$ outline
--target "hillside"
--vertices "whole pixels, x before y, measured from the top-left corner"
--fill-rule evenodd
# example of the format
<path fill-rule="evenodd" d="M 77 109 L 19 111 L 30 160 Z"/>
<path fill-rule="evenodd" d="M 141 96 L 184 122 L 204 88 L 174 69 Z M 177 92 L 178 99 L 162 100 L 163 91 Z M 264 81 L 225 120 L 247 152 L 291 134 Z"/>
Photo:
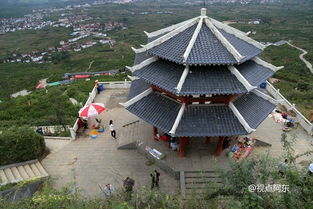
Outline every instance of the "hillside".
<path fill-rule="evenodd" d="M 200 5 L 192 5 L 182 4 L 177 1 L 170 1 L 158 2 L 144 1 L 133 4 L 116 5 L 110 4 L 93 6 L 83 9 L 73 9 L 68 13 L 78 15 L 88 15 L 103 24 L 112 21 L 123 22 L 128 28 L 124 30 L 112 30 L 107 32 L 108 36 L 116 40 L 116 44 L 111 50 L 107 45 L 99 46 L 94 46 L 79 52 L 69 52 L 66 58 L 53 63 L 36 64 L 28 63 L 10 63 L 0 64 L 0 100 L 5 101 L 11 93 L 24 89 L 33 90 L 39 79 L 47 78 L 51 82 L 60 80 L 63 74 L 67 72 L 81 72 L 87 69 L 91 61 L 94 61 L 89 71 L 98 71 L 114 69 L 123 69 L 125 65 L 132 65 L 134 54 L 130 48 L 132 46 L 138 47 L 147 40 L 143 31 L 153 31 L 179 22 L 197 15 Z M 301 1 L 297 6 L 293 3 L 283 4 L 278 3 L 257 5 L 253 4 L 244 5 L 230 4 L 214 4 L 209 6 L 208 15 L 221 21 L 229 20 L 235 22 L 233 26 L 246 32 L 252 31 L 251 37 L 261 42 L 275 42 L 281 40 L 291 40 L 295 45 L 307 50 L 308 54 L 304 58 L 313 63 L 313 37 L 312 33 L 313 27 L 313 7 L 308 6 L 308 1 Z M 280 79 L 279 83 L 275 84 L 278 89 L 307 116 L 313 108 L 311 95 L 313 90 L 313 76 L 298 57 L 300 52 L 288 46 L 270 47 L 262 55 L 266 60 L 278 66 L 285 65 L 284 69 L 275 74 L 274 77 Z M 48 46 L 56 44 L 68 37 L 72 28 L 47 28 L 40 30 L 27 30 L 10 33 L 0 36 L 0 58 L 17 49 L 22 53 L 32 50 L 40 50 Z M 64 11 L 60 11 L 52 14 L 46 18 L 51 20 L 60 19 Z M 261 24 L 247 24 L 254 20 L 259 20 Z M 91 41 L 96 40 L 90 37 Z"/>

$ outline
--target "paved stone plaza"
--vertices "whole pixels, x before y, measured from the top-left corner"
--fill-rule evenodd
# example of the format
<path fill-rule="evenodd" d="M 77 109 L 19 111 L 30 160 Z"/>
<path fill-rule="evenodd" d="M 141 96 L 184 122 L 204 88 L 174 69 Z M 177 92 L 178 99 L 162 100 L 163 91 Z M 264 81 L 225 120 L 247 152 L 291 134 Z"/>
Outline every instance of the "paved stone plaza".
<path fill-rule="evenodd" d="M 53 150 L 42 162 L 43 166 L 54 180 L 56 188 L 60 188 L 71 182 L 76 182 L 77 189 L 81 190 L 83 195 L 91 197 L 99 196 L 102 194 L 97 184 L 103 185 L 110 183 L 117 188 L 122 188 L 122 180 L 128 176 L 134 179 L 136 188 L 143 186 L 150 187 L 150 172 L 155 168 L 154 165 L 146 165 L 147 159 L 134 150 L 118 150 L 118 140 L 127 133 L 122 133 L 125 129 L 123 125 L 138 119 L 137 117 L 131 114 L 117 103 L 127 101 L 128 89 L 107 89 L 95 98 L 95 102 L 101 102 L 106 104 L 107 110 L 101 114 L 102 122 L 106 127 L 105 132 L 99 134 L 96 139 L 92 139 L 88 136 L 81 136 L 77 140 L 68 142 L 48 141 L 47 146 Z M 204 139 L 198 138 L 192 139 L 186 149 L 186 157 L 182 158 L 178 157 L 177 152 L 170 150 L 164 142 L 152 140 L 152 127 L 146 123 L 141 121 L 138 140 L 142 141 L 147 145 L 160 151 L 166 154 L 165 161 L 176 170 L 213 170 L 215 165 L 225 169 L 229 168 L 229 161 L 223 152 L 220 157 L 215 158 L 214 154 L 216 143 L 214 139 L 209 145 L 205 144 Z M 260 153 L 269 149 L 272 156 L 280 156 L 282 153 L 282 147 L 280 141 L 282 124 L 274 122 L 273 118 L 267 118 L 252 135 L 261 140 L 272 144 L 271 148 L 256 147 L 252 154 Z M 301 153 L 313 148 L 310 144 L 312 137 L 307 134 L 299 127 L 296 131 L 298 141 L 295 147 L 296 153 Z M 163 191 L 174 193 L 179 191 L 179 182 L 159 169 L 161 175 L 160 186 Z M 108 128 L 108 123 L 112 118 L 117 133 L 117 140 L 113 139 L 110 135 Z M 303 160 L 310 160 L 304 157 Z M 92 130 L 87 130 L 87 134 Z M 90 124 L 93 123 L 91 118 Z"/>

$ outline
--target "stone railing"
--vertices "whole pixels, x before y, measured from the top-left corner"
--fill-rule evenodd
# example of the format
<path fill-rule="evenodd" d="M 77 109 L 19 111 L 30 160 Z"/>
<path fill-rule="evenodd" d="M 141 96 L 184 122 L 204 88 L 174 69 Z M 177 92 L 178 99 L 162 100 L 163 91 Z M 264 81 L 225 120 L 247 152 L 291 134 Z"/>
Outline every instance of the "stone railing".
<path fill-rule="evenodd" d="M 292 110 L 296 115 L 297 120 L 299 123 L 303 128 L 303 129 L 311 135 L 313 135 L 313 124 L 306 118 L 296 109 L 295 104 L 291 104 L 281 93 L 280 95 L 279 89 L 275 89 L 273 85 L 272 85 L 267 81 L 266 89 L 278 102 L 280 104 L 284 106 L 289 110 Z"/>
<path fill-rule="evenodd" d="M 131 81 L 124 80 L 124 81 L 106 82 L 98 82 L 101 83 L 104 85 L 104 89 L 124 88 L 130 88 L 131 82 Z M 89 94 L 89 96 L 84 106 L 84 107 L 92 103 L 94 100 L 97 94 L 97 88 L 96 90 L 95 86 Z M 76 138 L 76 133 L 78 129 L 78 119 L 77 119 L 74 124 L 74 125 L 70 130 L 72 140 L 75 140 Z"/>

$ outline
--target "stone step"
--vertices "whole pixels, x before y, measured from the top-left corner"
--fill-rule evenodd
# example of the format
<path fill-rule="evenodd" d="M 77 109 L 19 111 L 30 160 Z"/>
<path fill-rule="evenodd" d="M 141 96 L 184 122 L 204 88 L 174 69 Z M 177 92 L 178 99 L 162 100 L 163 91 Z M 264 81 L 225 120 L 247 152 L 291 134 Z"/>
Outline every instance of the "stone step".
<path fill-rule="evenodd" d="M 13 174 L 10 168 L 6 168 L 5 167 L 4 172 L 6 175 L 6 176 L 8 179 L 10 183 L 15 183 L 17 180 Z"/>
<path fill-rule="evenodd" d="M 181 190 L 182 196 L 186 199 L 187 199 L 191 197 L 191 195 L 198 194 L 198 197 L 201 198 L 201 194 L 204 194 L 207 190 L 214 189 L 221 187 L 223 184 L 221 177 L 215 172 L 213 171 L 181 171 L 180 174 Z"/>
<path fill-rule="evenodd" d="M 206 177 L 217 177 L 220 175 L 215 172 L 207 171 L 203 171 L 195 172 L 197 171 L 192 172 L 190 171 L 186 171 L 185 173 L 185 177 L 187 178 L 191 178 Z"/>
<path fill-rule="evenodd" d="M 0 185 L 4 185 L 10 183 L 15 183 L 37 177 L 39 178 L 48 176 L 48 174 L 42 166 L 38 160 L 32 160 L 24 162 L 23 162 L 2 166 L 0 168 Z"/>
<path fill-rule="evenodd" d="M 23 166 L 25 167 L 23 168 L 27 171 L 26 172 L 30 178 L 34 178 L 35 176 L 34 172 L 32 170 L 28 164 L 27 164 Z"/>
<path fill-rule="evenodd" d="M 13 174 L 18 181 L 23 181 L 24 180 L 20 174 L 16 167 L 12 167 L 11 170 Z"/>
<path fill-rule="evenodd" d="M 40 172 L 42 177 L 44 177 L 48 176 L 48 174 L 41 164 L 42 163 L 39 162 L 35 163 L 36 166 Z"/>
<path fill-rule="evenodd" d="M 4 174 L 4 170 L 0 170 L 0 176 L 1 180 L 0 184 L 2 184 L 3 185 L 8 183 L 9 181 L 5 173 Z"/>
<path fill-rule="evenodd" d="M 41 177 L 41 173 L 40 172 L 36 166 L 35 164 L 31 164 L 29 165 L 33 172 L 37 177 Z"/>
<path fill-rule="evenodd" d="M 202 188 L 200 189 L 211 188 L 217 188 L 223 185 L 220 181 L 219 183 L 205 183 L 199 184 L 201 183 L 197 184 L 186 184 L 186 187 L 184 188 L 189 189 L 197 189 Z"/>
<path fill-rule="evenodd" d="M 20 174 L 24 180 L 26 180 L 30 178 L 26 171 L 25 170 L 23 166 L 18 166 L 17 168 Z"/>

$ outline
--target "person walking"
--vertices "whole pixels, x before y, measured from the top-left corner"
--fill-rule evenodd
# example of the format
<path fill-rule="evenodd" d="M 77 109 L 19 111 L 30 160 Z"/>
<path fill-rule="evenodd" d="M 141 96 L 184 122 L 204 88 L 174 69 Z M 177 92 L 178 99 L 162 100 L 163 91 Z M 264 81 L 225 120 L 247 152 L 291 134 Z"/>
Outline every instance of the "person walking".
<path fill-rule="evenodd" d="M 116 139 L 116 132 L 113 125 L 113 121 L 111 119 L 109 123 L 109 124 L 111 135 L 112 137 Z"/>
<path fill-rule="evenodd" d="M 288 161 L 286 158 L 285 161 L 280 163 L 278 167 L 279 168 L 279 172 L 282 178 L 285 174 L 286 170 L 288 166 Z"/>

